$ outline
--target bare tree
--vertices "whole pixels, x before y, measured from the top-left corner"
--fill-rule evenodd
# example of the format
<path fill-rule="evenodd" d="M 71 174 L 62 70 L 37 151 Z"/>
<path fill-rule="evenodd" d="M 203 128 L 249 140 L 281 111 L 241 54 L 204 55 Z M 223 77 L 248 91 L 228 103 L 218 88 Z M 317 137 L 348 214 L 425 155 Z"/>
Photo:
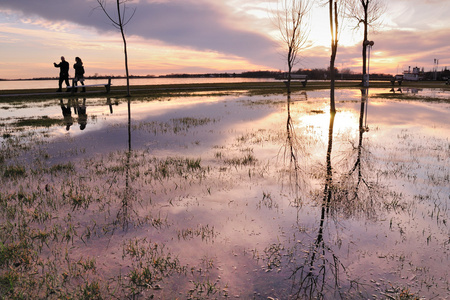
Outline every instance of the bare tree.
<path fill-rule="evenodd" d="M 294 66 L 298 61 L 298 56 L 300 52 L 306 45 L 309 33 L 307 18 L 311 6 L 310 4 L 310 0 L 278 0 L 275 21 L 280 33 L 281 41 L 287 49 L 287 53 L 286 57 L 288 68 L 287 89 L 290 94 L 291 73 Z"/>
<path fill-rule="evenodd" d="M 369 27 L 374 27 L 379 26 L 381 17 L 384 14 L 386 7 L 384 0 L 347 0 L 346 8 L 348 17 L 356 22 L 355 28 L 359 28 L 362 24 L 363 28 L 362 56 L 363 63 L 362 67 L 363 79 L 363 86 L 366 86 L 367 63 L 367 46 L 369 45 L 368 34 Z"/>
<path fill-rule="evenodd" d="M 335 102 L 335 92 L 334 94 L 335 88 L 335 62 L 337 53 L 338 43 L 338 28 L 339 22 L 338 5 L 337 0 L 328 0 L 329 8 L 329 16 L 331 39 L 331 49 L 330 66 L 329 71 L 330 69 L 330 111 L 333 115 L 336 113 Z"/>
<path fill-rule="evenodd" d="M 128 63 L 127 44 L 124 31 L 124 28 L 133 17 L 136 10 L 134 7 L 132 14 L 130 16 L 126 16 L 127 9 L 126 4 L 130 0 L 116 0 L 117 17 L 109 14 L 106 8 L 106 0 L 97 0 L 99 6 L 103 11 L 112 23 L 114 27 L 120 30 L 122 37 L 124 48 L 125 64 L 127 83 L 127 97 L 130 97 L 129 77 Z"/>
<path fill-rule="evenodd" d="M 342 18 L 343 20 L 343 11 L 341 8 L 347 0 L 326 0 L 320 3 L 325 6 L 328 5 L 329 13 L 329 22 L 331 37 L 331 50 L 329 71 L 330 73 L 330 112 L 334 114 L 336 112 L 334 95 L 336 71 L 335 64 L 337 53 L 339 38 L 339 29 L 340 31 L 339 23 Z"/>

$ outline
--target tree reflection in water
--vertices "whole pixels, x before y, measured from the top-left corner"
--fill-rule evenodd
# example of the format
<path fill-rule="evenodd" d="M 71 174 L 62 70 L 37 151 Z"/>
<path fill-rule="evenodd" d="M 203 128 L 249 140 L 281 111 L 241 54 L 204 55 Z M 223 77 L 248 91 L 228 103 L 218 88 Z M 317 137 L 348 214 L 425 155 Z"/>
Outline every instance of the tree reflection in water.
<path fill-rule="evenodd" d="M 340 212 L 344 218 L 347 218 L 362 215 L 367 219 L 376 219 L 376 199 L 380 199 L 384 198 L 381 194 L 382 190 L 380 184 L 369 180 L 369 173 L 372 168 L 371 163 L 371 153 L 363 144 L 364 134 L 370 130 L 367 124 L 367 112 L 369 99 L 368 94 L 368 89 L 361 89 L 361 97 L 359 123 L 358 140 L 358 144 L 352 144 L 352 149 L 349 153 L 347 158 L 343 161 L 349 165 L 341 167 L 343 170 L 339 177 L 336 187 L 336 196 L 333 202 L 335 212 Z"/>
<path fill-rule="evenodd" d="M 298 240 L 296 245 L 286 253 L 289 258 L 288 266 L 291 271 L 289 278 L 292 283 L 291 297 L 296 299 L 346 298 L 353 292 L 357 292 L 361 287 L 357 280 L 352 279 L 333 248 L 332 242 L 327 240 L 326 227 L 328 218 L 332 217 L 337 227 L 339 218 L 349 218 L 363 212 L 370 218 L 375 215 L 373 196 L 381 189 L 375 183 L 371 183 L 366 179 L 364 170 L 371 154 L 363 146 L 363 134 L 368 131 L 367 125 L 364 121 L 367 117 L 367 105 L 368 99 L 367 94 L 362 93 L 360 111 L 357 146 L 353 146 L 346 161 L 350 166 L 338 166 L 334 170 L 332 162 L 333 135 L 335 112 L 330 113 L 328 132 L 328 141 L 325 166 L 326 170 L 321 200 L 320 218 L 315 237 L 307 237 L 302 240 Z M 294 171 L 295 181 L 304 176 L 299 176 L 299 159 L 296 138 L 290 108 L 291 102 L 290 95 L 288 95 L 287 106 L 287 137 L 290 153 L 290 168 Z M 302 228 L 301 220 L 297 220 L 297 228 Z M 294 186 L 299 189 L 298 181 Z M 300 232 L 301 236 L 305 236 L 305 232 Z"/>
<path fill-rule="evenodd" d="M 117 218 L 116 223 L 122 225 L 123 230 L 127 230 L 130 220 L 130 216 L 129 209 L 131 209 L 132 201 L 134 194 L 132 187 L 130 185 L 130 160 L 132 152 L 131 141 L 131 105 L 130 98 L 127 99 L 128 122 L 127 126 L 128 134 L 128 148 L 125 152 L 125 184 L 124 193 L 122 196 L 122 203 L 121 207 L 117 213 Z"/>
<path fill-rule="evenodd" d="M 300 260 L 300 264 L 296 266 L 292 266 L 292 273 L 290 277 L 293 283 L 292 287 L 293 291 L 292 296 L 298 299 L 311 298 L 320 298 L 327 294 L 329 287 L 337 292 L 340 286 L 339 281 L 339 277 L 340 269 L 345 267 L 340 262 L 338 257 L 334 254 L 331 248 L 324 239 L 324 229 L 325 221 L 329 213 L 330 202 L 333 196 L 333 171 L 331 161 L 331 157 L 333 142 L 333 131 L 335 114 L 333 111 L 330 115 L 328 138 L 328 144 L 326 156 L 326 174 L 322 200 L 319 226 L 316 237 L 310 245 L 305 257 L 304 261 Z M 327 268 L 331 269 L 334 279 L 334 283 L 328 282 L 327 272 Z M 303 249 L 295 249 L 294 251 L 306 252 Z"/>
<path fill-rule="evenodd" d="M 110 114 L 113 114 L 113 103 L 111 102 L 111 98 L 109 97 L 107 97 L 106 104 L 107 105 L 109 106 Z M 114 105 L 116 106 L 120 105 L 119 104 L 118 100 L 115 100 Z"/>
<path fill-rule="evenodd" d="M 300 193 L 299 192 L 304 184 L 303 176 L 300 176 L 300 171 L 299 160 L 300 150 L 305 150 L 301 148 L 301 144 L 297 137 L 295 133 L 293 121 L 291 115 L 291 106 L 292 102 L 291 97 L 291 93 L 287 93 L 287 109 L 286 132 L 287 131 L 285 148 L 284 157 L 289 159 L 289 179 L 290 185 L 294 191 L 295 197 L 293 205 L 299 207 L 301 203 Z M 307 98 L 306 91 L 304 93 L 305 100 Z"/>

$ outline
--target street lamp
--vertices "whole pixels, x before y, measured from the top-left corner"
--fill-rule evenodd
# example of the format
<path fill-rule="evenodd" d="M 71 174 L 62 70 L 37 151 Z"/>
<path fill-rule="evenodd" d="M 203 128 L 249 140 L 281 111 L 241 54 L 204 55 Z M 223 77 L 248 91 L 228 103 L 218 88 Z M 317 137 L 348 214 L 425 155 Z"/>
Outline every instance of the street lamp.
<path fill-rule="evenodd" d="M 369 87 L 369 78 L 370 70 L 370 51 L 375 42 L 366 40 L 365 42 L 364 40 L 364 45 L 365 47 L 369 46 L 368 60 L 367 65 L 368 67 L 367 74 L 364 75 L 365 77 L 363 81 L 364 81 L 364 87 Z"/>

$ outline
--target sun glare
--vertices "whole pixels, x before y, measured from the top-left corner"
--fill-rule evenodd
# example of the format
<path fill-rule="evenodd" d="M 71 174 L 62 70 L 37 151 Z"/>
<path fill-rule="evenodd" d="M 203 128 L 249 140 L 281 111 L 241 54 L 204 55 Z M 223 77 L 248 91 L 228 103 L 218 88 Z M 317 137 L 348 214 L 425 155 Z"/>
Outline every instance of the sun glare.
<path fill-rule="evenodd" d="M 313 129 L 319 139 L 325 144 L 328 140 L 330 117 L 330 112 L 329 105 L 319 110 L 311 111 L 310 115 L 302 116 L 298 121 L 298 126 L 302 128 L 306 128 Z M 350 111 L 339 111 L 336 115 L 334 121 L 333 128 L 333 132 L 337 134 L 338 133 L 350 132 L 357 129 L 358 122 L 358 118 L 355 114 Z"/>
<path fill-rule="evenodd" d="M 328 11 L 326 7 L 315 7 L 311 12 L 311 18 L 310 23 L 311 25 L 309 37 L 312 42 L 314 46 L 329 46 L 331 37 Z M 354 45 L 359 42 L 362 38 L 358 36 L 357 32 L 356 32 L 344 24 L 340 24 L 339 37 L 339 46 L 350 46 Z"/>

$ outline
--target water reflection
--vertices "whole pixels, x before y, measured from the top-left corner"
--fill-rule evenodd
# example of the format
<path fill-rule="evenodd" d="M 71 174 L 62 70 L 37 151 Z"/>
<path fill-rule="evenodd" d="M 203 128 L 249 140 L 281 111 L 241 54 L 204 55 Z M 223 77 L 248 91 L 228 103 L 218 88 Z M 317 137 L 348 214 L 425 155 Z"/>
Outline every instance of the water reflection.
<path fill-rule="evenodd" d="M 367 220 L 372 220 L 376 219 L 376 199 L 380 199 L 380 192 L 382 189 L 379 183 L 370 181 L 369 176 L 371 169 L 370 163 L 373 159 L 371 153 L 363 144 L 365 133 L 369 132 L 369 127 L 367 124 L 367 115 L 369 103 L 369 92 L 365 90 L 361 90 L 361 95 L 359 116 L 358 135 L 357 143 L 353 143 L 346 157 L 346 162 L 342 167 L 342 171 L 340 175 L 336 190 L 337 195 L 334 210 L 341 213 L 344 218 L 356 217 L 362 213 Z"/>
<path fill-rule="evenodd" d="M 297 152 L 299 144 L 295 134 L 295 129 L 291 115 L 291 95 L 289 92 L 287 95 L 287 109 L 286 132 L 286 149 L 288 149 L 287 153 L 285 151 L 285 158 L 287 154 L 289 156 L 289 173 L 290 185 L 293 186 L 294 190 L 296 196 L 294 201 L 295 205 L 300 206 L 299 191 L 300 187 L 299 180 L 300 182 L 299 169 L 299 165 L 297 157 Z"/>
<path fill-rule="evenodd" d="M 405 93 L 410 93 L 415 95 L 422 91 L 423 91 L 423 89 L 413 88 L 405 88 L 407 89 L 403 89 L 407 92 Z"/>
<path fill-rule="evenodd" d="M 132 125 L 130 102 L 122 101 L 111 116 L 114 99 L 89 99 L 90 130 L 63 135 L 21 150 L 30 156 L 30 169 L 21 167 L 22 157 L 16 149 L 4 144 L 5 162 L 15 168 L 3 167 L 1 221 L 7 225 L 14 212 L 26 213 L 26 226 L 46 231 L 30 231 L 26 239 L 37 242 L 49 232 L 60 232 L 62 239 L 47 240 L 50 252 L 62 260 L 65 246 L 74 264 L 82 257 L 96 257 L 99 283 L 129 272 L 130 260 L 123 260 L 121 245 L 134 237 L 147 238 L 166 247 L 186 266 L 207 266 L 194 277 L 174 278 L 162 283 L 161 299 L 183 298 L 196 284 L 211 283 L 219 294 L 226 287 L 231 295 L 242 298 L 321 299 L 382 297 L 388 288 L 415 284 L 413 291 L 431 295 L 420 286 L 432 283 L 442 296 L 447 286 L 445 280 L 448 271 L 444 270 L 448 240 L 446 201 L 448 193 L 448 142 L 447 105 L 374 99 L 369 102 L 366 91 L 353 90 L 341 92 L 337 115 L 326 114 L 328 103 L 320 91 L 298 94 L 276 96 L 272 98 L 256 96 L 245 97 L 185 98 L 134 103 Z M 81 99 L 62 101 L 65 109 L 75 107 L 70 116 L 80 119 L 85 101 Z M 58 99 L 42 112 L 57 117 L 57 128 L 61 130 L 61 112 Z M 9 237 L 20 237 L 17 227 L 1 227 L 2 244 L 7 246 Z M 285 190 L 278 180 L 288 176 L 295 193 Z M 54 259 L 61 279 L 66 264 Z M 65 240 L 66 230 L 77 229 L 70 243 Z M 282 166 L 277 162 L 283 149 L 285 161 Z M 158 168 L 158 163 L 166 161 L 171 168 Z M 262 259 L 272 260 L 274 264 L 262 266 Z M 158 292 L 147 290 L 148 295 Z"/>
<path fill-rule="evenodd" d="M 64 104 L 63 99 L 60 99 L 60 105 L 63 117 L 64 123 L 66 126 L 66 130 L 69 131 L 71 126 L 73 125 L 73 120 L 71 111 L 72 101 L 71 99 L 67 100 L 67 105 Z"/>
<path fill-rule="evenodd" d="M 408 94 L 418 95 L 420 93 L 418 92 L 423 92 L 423 89 L 413 88 L 396 88 L 398 89 L 391 88 L 390 92 L 394 93 L 399 92 L 401 95 L 404 92 Z"/>
<path fill-rule="evenodd" d="M 79 98 L 71 99 L 70 97 L 67 101 L 67 104 L 64 104 L 64 100 L 60 98 L 60 105 L 63 117 L 63 121 L 66 127 L 66 131 L 69 131 L 72 125 L 73 125 L 74 119 L 72 115 L 72 108 L 75 115 L 79 116 L 78 117 L 77 121 L 79 125 L 79 130 L 84 130 L 87 125 L 87 118 L 88 120 L 86 109 L 86 98 L 82 98 L 81 102 Z"/>
<path fill-rule="evenodd" d="M 299 241 L 292 249 L 288 250 L 289 256 L 288 267 L 291 271 L 288 278 L 292 281 L 291 292 L 291 298 L 296 299 L 311 299 L 322 298 L 329 293 L 333 294 L 333 290 L 337 291 L 341 285 L 339 272 L 344 268 L 338 257 L 324 238 L 324 232 L 326 220 L 330 213 L 330 203 L 333 198 L 334 189 L 333 184 L 333 171 L 331 158 L 333 146 L 333 132 L 334 128 L 335 112 L 331 112 L 329 121 L 328 132 L 328 142 L 326 154 L 326 172 L 321 204 L 320 218 L 316 236 L 309 244 Z M 292 103 L 291 94 L 287 93 L 287 102 L 286 139 L 286 148 L 289 159 L 290 181 L 295 190 L 295 199 L 293 202 L 294 206 L 300 207 L 299 192 L 304 185 L 299 183 L 301 179 L 306 177 L 300 176 L 299 155 L 300 143 L 295 131 L 291 108 Z M 301 225 L 302 220 L 297 217 L 297 228 L 305 228 Z M 334 281 L 330 282 L 329 274 L 330 270 Z M 303 235 L 303 232 L 298 232 L 299 235 Z M 306 92 L 304 95 L 307 100 Z"/>
<path fill-rule="evenodd" d="M 400 92 L 401 95 L 402 93 L 402 89 L 401 88 L 395 89 L 396 88 L 391 88 L 390 92 L 394 93 L 395 95 L 396 92 Z"/>
<path fill-rule="evenodd" d="M 316 236 L 306 253 L 305 261 L 296 266 L 292 266 L 293 271 L 289 278 L 294 282 L 292 286 L 293 296 L 297 299 L 311 299 L 320 298 L 329 293 L 328 288 L 336 290 L 340 288 L 339 275 L 341 264 L 338 257 L 333 253 L 331 247 L 326 242 L 324 238 L 324 225 L 329 212 L 330 203 L 333 196 L 333 171 L 331 159 L 333 144 L 333 135 L 335 112 L 331 112 L 330 115 L 328 137 L 328 143 L 326 155 L 326 173 L 321 208 L 320 219 Z M 329 267 L 330 268 L 335 282 L 330 282 L 327 273 Z"/>
<path fill-rule="evenodd" d="M 367 121 L 369 98 L 369 90 L 361 90 L 358 127 L 357 143 L 352 143 L 352 147 L 345 156 L 344 163 L 339 160 L 339 165 L 334 166 L 332 156 L 336 113 L 331 112 L 329 118 L 327 149 L 325 159 L 325 169 L 323 187 L 320 203 L 320 218 L 314 231 L 315 235 L 298 240 L 297 244 L 288 251 L 291 255 L 288 264 L 291 273 L 289 277 L 292 283 L 292 299 L 301 299 L 345 298 L 359 290 L 361 282 L 355 278 L 347 271 L 347 267 L 341 258 L 339 249 L 343 245 L 338 241 L 332 240 L 332 233 L 326 233 L 327 224 L 334 224 L 338 232 L 342 218 L 349 219 L 363 213 L 368 220 L 373 219 L 376 214 L 375 209 L 376 203 L 374 195 L 381 189 L 377 184 L 369 182 L 365 176 L 364 167 L 370 158 L 368 151 L 363 146 L 364 134 L 370 130 Z M 295 227 L 302 229 L 296 235 L 305 236 L 304 225 L 299 218 Z M 290 110 L 288 108 L 288 141 L 292 133 Z M 298 162 L 295 155 L 292 155 L 293 161 Z M 350 169 L 345 169 L 347 164 Z"/>
<path fill-rule="evenodd" d="M 361 156 L 363 148 L 363 134 L 369 131 L 369 127 L 367 125 L 367 119 L 368 99 L 369 101 L 368 95 L 368 91 L 367 93 L 363 90 L 361 90 L 360 116 L 359 117 L 359 128 L 358 143 L 356 149 L 357 156 L 354 165 L 348 173 L 348 177 L 352 176 L 355 171 L 357 172 L 357 180 L 356 187 L 353 189 L 356 195 L 358 191 L 360 183 L 363 182 L 367 185 L 369 184 L 362 178 L 361 161 Z"/>
<path fill-rule="evenodd" d="M 79 103 L 79 99 L 77 97 L 76 99 L 76 106 L 78 114 L 78 122 L 80 130 L 84 130 L 86 128 L 87 122 L 86 103 L 86 98 L 83 98 L 81 106 Z"/>
<path fill-rule="evenodd" d="M 111 115 L 112 113 L 113 115 L 113 104 L 110 97 L 107 97 L 106 103 L 109 107 Z M 118 106 L 119 103 L 117 99 L 114 101 L 114 105 L 117 106 Z"/>
<path fill-rule="evenodd" d="M 301 174 L 299 155 L 305 156 L 305 148 L 302 142 L 296 134 L 295 129 L 297 125 L 295 124 L 291 114 L 291 106 L 298 101 L 308 101 L 308 96 L 306 91 L 303 91 L 295 95 L 294 100 L 291 93 L 287 93 L 286 100 L 287 119 L 286 120 L 286 137 L 284 159 L 289 159 L 289 179 L 290 185 L 294 191 L 295 197 L 293 204 L 295 206 L 301 206 L 301 201 L 300 190 L 304 189 L 306 184 L 304 178 L 305 174 Z"/>
<path fill-rule="evenodd" d="M 130 211 L 132 208 L 132 201 L 134 197 L 134 191 L 130 183 L 130 159 L 132 154 L 131 139 L 131 101 L 129 97 L 127 100 L 127 113 L 128 117 L 127 128 L 128 138 L 127 142 L 128 146 L 127 150 L 125 152 L 125 162 L 124 166 L 125 170 L 125 185 L 124 192 L 122 196 L 122 201 L 121 206 L 117 213 L 117 219 L 116 223 L 121 224 L 123 230 L 128 229 L 129 224 L 131 220 Z"/>

